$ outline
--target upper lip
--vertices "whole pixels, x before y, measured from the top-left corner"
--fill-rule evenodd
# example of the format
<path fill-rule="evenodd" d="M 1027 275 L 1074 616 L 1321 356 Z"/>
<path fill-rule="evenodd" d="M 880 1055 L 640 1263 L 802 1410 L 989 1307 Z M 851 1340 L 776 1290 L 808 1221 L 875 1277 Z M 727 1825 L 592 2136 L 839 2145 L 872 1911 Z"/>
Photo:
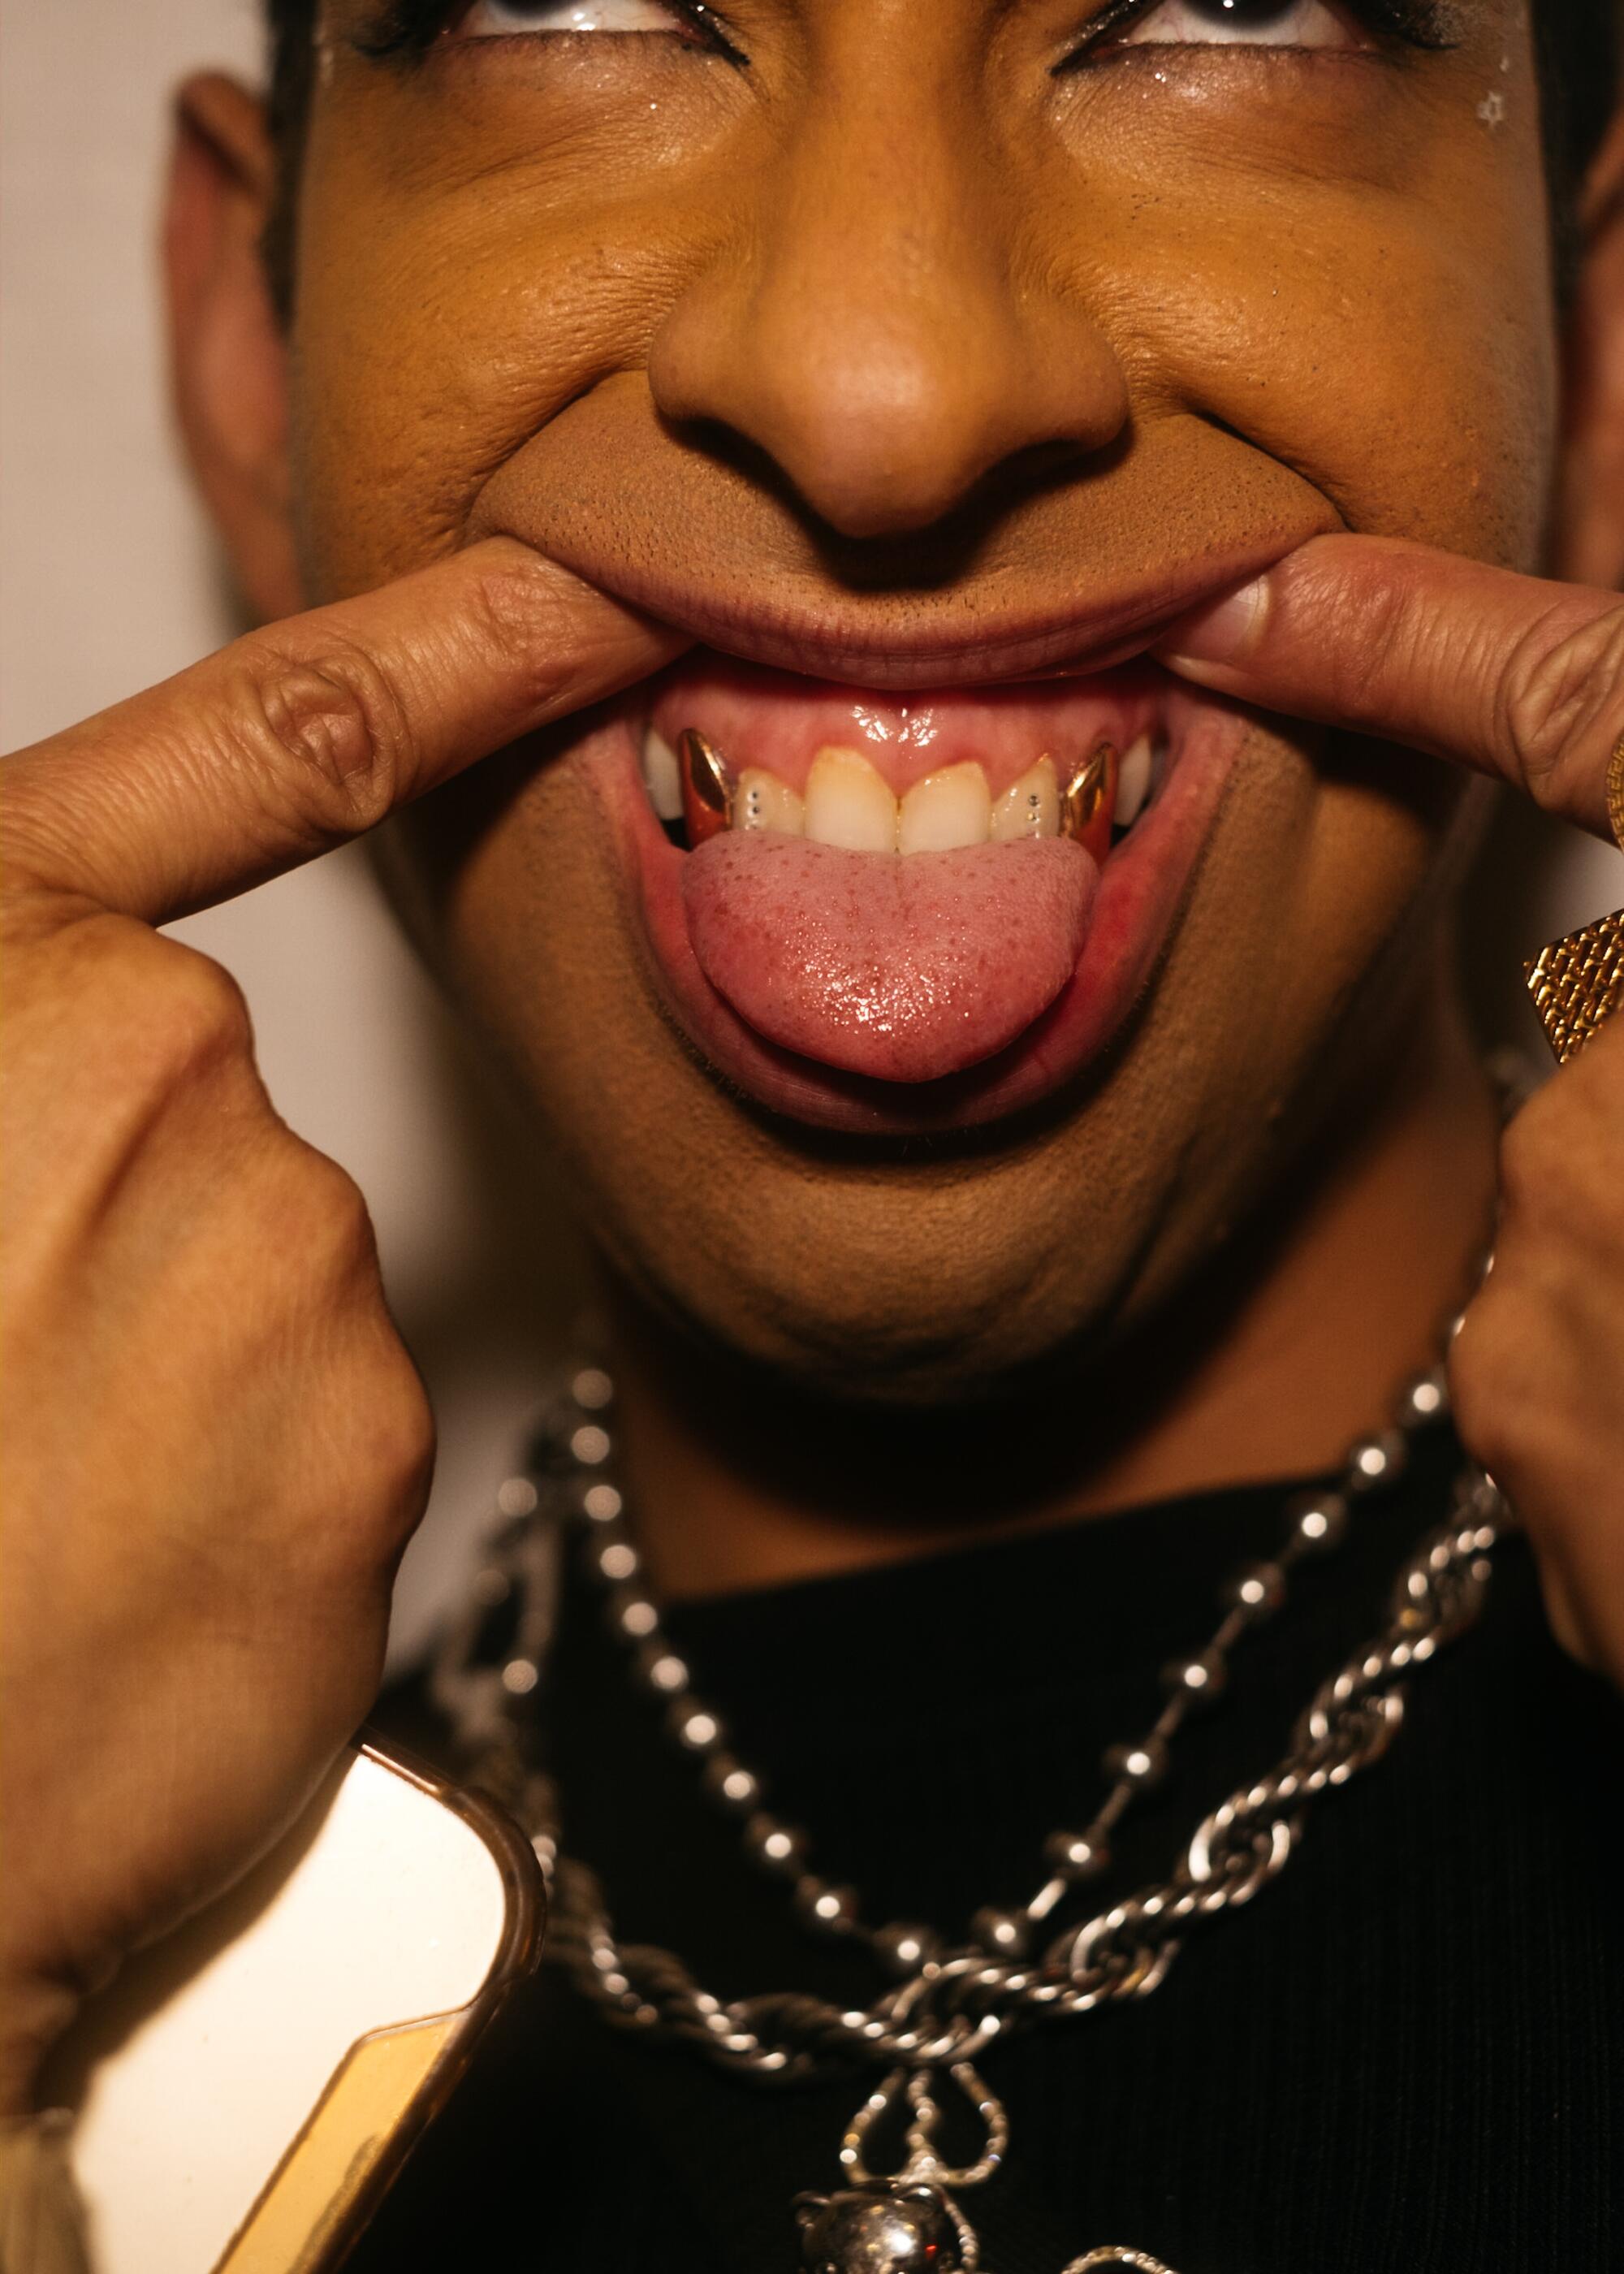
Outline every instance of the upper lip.
<path fill-rule="evenodd" d="M 689 635 L 695 641 L 755 664 L 878 689 L 918 689 L 1102 671 L 1150 648 L 1178 618 L 1267 568 L 1302 540 L 1301 531 L 1173 564 L 1154 577 L 1019 611 L 981 606 L 961 614 L 936 597 L 921 601 L 902 633 L 894 603 L 879 614 L 843 597 L 809 603 L 678 580 L 654 566 L 579 561 L 553 553 L 567 567 L 614 598 Z"/>

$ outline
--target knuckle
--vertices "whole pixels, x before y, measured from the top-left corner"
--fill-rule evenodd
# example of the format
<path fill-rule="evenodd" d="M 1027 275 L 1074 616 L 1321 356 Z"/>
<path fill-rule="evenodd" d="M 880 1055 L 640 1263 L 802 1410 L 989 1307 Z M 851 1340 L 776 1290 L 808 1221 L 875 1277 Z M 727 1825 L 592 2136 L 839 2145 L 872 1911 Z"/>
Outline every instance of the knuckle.
<path fill-rule="evenodd" d="M 1587 1114 L 1573 1111 L 1574 1091 L 1564 1082 L 1554 1081 L 1522 1109 L 1502 1140 L 1500 1174 L 1502 1213 L 1510 1223 L 1532 1228 L 1545 1243 L 1577 1237 L 1588 1247 L 1607 1237 L 1624 1208 L 1620 1192 L 1612 1132 L 1604 1125 L 1590 1128 Z"/>
<path fill-rule="evenodd" d="M 1540 614 L 1515 642 L 1496 681 L 1494 728 L 1499 741 L 1513 756 L 1524 787 L 1537 803 L 1559 811 L 1571 801 L 1573 769 L 1603 758 L 1624 729 L 1624 605 L 1615 605 L 1575 621 L 1573 601 L 1565 594 Z"/>
<path fill-rule="evenodd" d="M 1520 1505 L 1527 1486 L 1560 1465 L 1567 1410 L 1560 1395 L 1560 1374 L 1554 1374 L 1547 1319 L 1538 1304 L 1497 1290 L 1493 1281 L 1470 1309 L 1449 1355 L 1448 1368 L 1455 1416 L 1462 1443 Z"/>
<path fill-rule="evenodd" d="M 307 1270 L 314 1269 L 325 1282 L 361 1280 L 368 1294 L 377 1287 L 377 1254 L 375 1235 L 365 1197 L 356 1179 L 335 1160 L 297 1139 L 290 1139 L 292 1193 L 279 1189 L 272 1200 L 276 1216 L 285 1228 L 289 1246 Z"/>
<path fill-rule="evenodd" d="M 300 1536 L 314 1585 L 365 1590 L 387 1578 L 423 1510 L 436 1446 L 433 1417 L 421 1377 L 389 1314 L 382 1285 L 371 1216 L 360 1186 L 339 1163 L 285 1131 L 280 1133 L 273 1170 L 260 1180 L 248 1235 L 252 1246 L 278 1258 L 261 1311 L 271 1361 L 298 1384 L 306 1445 L 318 1449 L 321 1491 L 312 1495 Z"/>
<path fill-rule="evenodd" d="M 253 1042 L 250 1013 L 241 987 L 220 964 L 178 942 L 147 933 L 120 945 L 117 975 L 106 975 L 106 1023 L 117 1027 L 120 1063 L 135 1065 L 148 1081 L 166 1088 L 183 1087 L 228 1064 L 252 1059 Z"/>
<path fill-rule="evenodd" d="M 333 838 L 363 832 L 382 819 L 397 801 L 413 767 L 413 747 L 409 712 L 387 672 L 358 644 L 332 638 L 320 651 L 305 654 L 271 653 L 268 664 L 250 666 L 237 691 L 236 713 L 249 721 L 249 742 L 269 752 L 272 795 L 288 801 L 297 821 Z"/>
<path fill-rule="evenodd" d="M 26 955 L 14 952 L 7 958 L 4 1091 L 8 1160 L 20 1177 L 26 1161 L 34 1193 L 53 1193 L 63 1206 L 131 1163 L 167 1129 L 172 1133 L 201 1111 L 213 1126 L 223 1125 L 222 1104 L 238 1107 L 259 1093 L 249 1012 L 238 985 L 222 968 L 185 945 L 117 915 L 102 915 L 64 925 Z"/>
<path fill-rule="evenodd" d="M 379 1402 L 374 1448 L 374 1465 L 391 1502 L 414 1518 L 427 1486 L 436 1451 L 437 1434 L 433 1413 L 424 1382 L 403 1347 L 397 1344 L 398 1359 L 391 1389 Z"/>
<path fill-rule="evenodd" d="M 342 1412 L 328 1438 L 335 1477 L 342 1480 L 343 1522 L 320 1527 L 320 1553 L 361 1577 L 392 1569 L 424 1511 L 436 1451 L 435 1420 L 421 1376 L 391 1326 L 365 1341 L 344 1372 Z"/>
<path fill-rule="evenodd" d="M 485 568 L 476 588 L 471 618 L 473 634 L 487 654 L 510 672 L 516 659 L 521 667 L 523 700 L 531 710 L 544 711 L 567 689 L 571 658 L 579 655 L 580 628 L 572 627 L 555 577 L 538 561 L 514 561 Z"/>
<path fill-rule="evenodd" d="M 1492 1299 L 1492 1291 L 1484 1294 L 1470 1307 L 1450 1349 L 1447 1362 L 1452 1405 L 1462 1438 L 1477 1459 L 1493 1472 L 1503 1475 L 1521 1441 L 1520 1416 L 1525 1401 L 1526 1383 L 1515 1338 L 1503 1330 L 1500 1310 Z"/>
<path fill-rule="evenodd" d="M 1540 1118 L 1533 1111 L 1534 1100 L 1521 1111 L 1501 1139 L 1499 1178 L 1501 1211 L 1521 1218 L 1538 1215 L 1548 1198 L 1550 1162 Z"/>

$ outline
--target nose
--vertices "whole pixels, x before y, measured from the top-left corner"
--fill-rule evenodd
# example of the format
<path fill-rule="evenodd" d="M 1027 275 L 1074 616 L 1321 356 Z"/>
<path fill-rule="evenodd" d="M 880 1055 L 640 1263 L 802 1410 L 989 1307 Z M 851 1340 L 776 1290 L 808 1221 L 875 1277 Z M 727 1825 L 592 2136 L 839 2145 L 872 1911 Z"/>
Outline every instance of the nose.
<path fill-rule="evenodd" d="M 940 520 L 999 471 L 1097 453 L 1121 434 L 1128 412 L 1125 377 L 1112 348 L 1080 303 L 1056 288 L 1032 245 L 1026 200 L 966 94 L 963 72 L 954 86 L 921 87 L 900 109 L 894 76 L 866 87 L 851 73 L 810 99 L 729 245 L 681 295 L 652 342 L 649 380 L 660 413 L 680 426 L 727 430 L 767 456 L 814 515 L 847 538 L 874 538 L 920 531 Z"/>

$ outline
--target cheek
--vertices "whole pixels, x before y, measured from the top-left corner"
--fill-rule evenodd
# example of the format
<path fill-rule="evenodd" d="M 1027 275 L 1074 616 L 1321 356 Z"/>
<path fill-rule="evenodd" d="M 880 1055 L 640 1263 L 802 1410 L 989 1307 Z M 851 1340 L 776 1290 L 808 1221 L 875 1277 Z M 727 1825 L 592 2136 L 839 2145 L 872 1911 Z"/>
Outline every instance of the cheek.
<path fill-rule="evenodd" d="M 1192 324 L 1170 364 L 1194 406 L 1306 477 L 1355 531 L 1402 536 L 1523 568 L 1536 565 L 1546 513 L 1553 453 L 1555 387 L 1549 322 L 1537 278 L 1529 292 L 1508 292 L 1492 269 L 1479 275 L 1457 242 L 1440 237 L 1409 214 L 1364 247 L 1357 230 L 1342 237 L 1338 262 L 1269 261 L 1229 279 L 1229 306 Z M 1402 270 L 1406 289 L 1394 294 L 1389 261 Z"/>
<path fill-rule="evenodd" d="M 1194 417 L 1305 478 L 1354 530 L 1400 535 L 1522 568 L 1538 565 L 1548 508 L 1559 402 L 1548 220 L 1532 84 L 1521 68 L 1503 76 L 1492 65 L 1504 108 L 1488 120 L 1477 115 L 1482 70 L 1462 68 L 1423 106 L 1331 102 L 1219 106 L 1133 140 L 1113 186 L 1100 262 L 1114 262 L 1126 281 L 1118 298 L 1095 291 L 1132 374 L 1143 423 Z"/>
<path fill-rule="evenodd" d="M 658 315 L 679 289 L 683 262 L 703 258 L 705 237 L 650 198 L 559 200 L 523 177 L 462 188 L 451 180 L 406 181 L 390 135 L 329 130 L 314 134 L 304 172 L 294 343 L 293 442 L 299 542 L 312 598 L 326 599 L 367 587 L 459 547 L 484 485 L 568 405 L 643 363 Z"/>

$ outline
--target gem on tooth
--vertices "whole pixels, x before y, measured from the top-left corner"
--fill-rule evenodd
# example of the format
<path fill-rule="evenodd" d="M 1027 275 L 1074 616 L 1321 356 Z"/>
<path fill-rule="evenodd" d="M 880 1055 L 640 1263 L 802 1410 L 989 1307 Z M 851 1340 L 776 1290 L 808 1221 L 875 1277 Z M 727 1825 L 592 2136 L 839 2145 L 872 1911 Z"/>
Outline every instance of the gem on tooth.
<path fill-rule="evenodd" d="M 681 819 L 683 809 L 680 773 L 676 753 L 662 735 L 650 727 L 643 734 L 641 767 L 652 809 L 662 822 L 673 822 Z"/>
<path fill-rule="evenodd" d="M 740 773 L 733 803 L 732 825 L 741 831 L 773 831 L 795 836 L 804 833 L 804 808 L 802 797 L 775 775 L 762 768 L 746 767 Z"/>
<path fill-rule="evenodd" d="M 1058 787 L 1052 759 L 1045 753 L 1003 794 L 992 809 L 989 835 L 994 842 L 1008 842 L 1027 838 L 1049 838 L 1059 834 L 1060 815 Z"/>
<path fill-rule="evenodd" d="M 860 751 L 828 745 L 816 756 L 808 776 L 804 798 L 804 835 L 812 840 L 855 851 L 892 851 L 897 847 L 898 801 L 881 775 Z"/>
<path fill-rule="evenodd" d="M 987 842 L 990 831 L 991 802 L 985 774 L 981 765 L 974 761 L 958 764 L 929 774 L 915 784 L 901 799 L 896 845 L 899 853 L 954 850 Z"/>
<path fill-rule="evenodd" d="M 1113 812 L 1114 825 L 1121 830 L 1130 827 L 1145 806 L 1151 788 L 1153 755 L 1150 736 L 1141 734 L 1130 747 L 1120 762 Z"/>

